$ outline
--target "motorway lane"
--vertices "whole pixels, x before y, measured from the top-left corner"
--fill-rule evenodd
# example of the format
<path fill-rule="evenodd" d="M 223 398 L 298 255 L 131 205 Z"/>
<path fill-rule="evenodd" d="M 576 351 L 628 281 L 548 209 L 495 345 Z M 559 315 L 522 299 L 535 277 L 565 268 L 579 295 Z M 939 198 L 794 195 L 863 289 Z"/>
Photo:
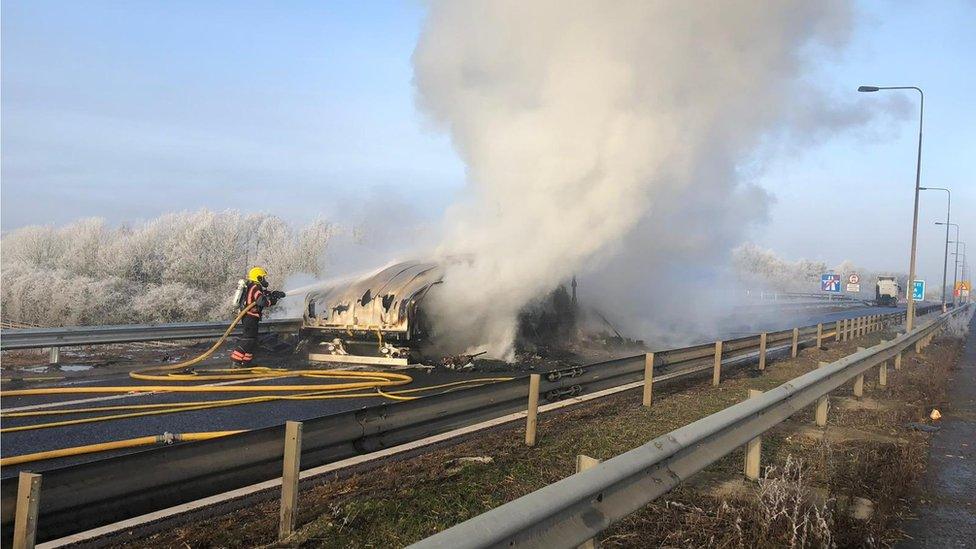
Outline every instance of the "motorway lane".
<path fill-rule="evenodd" d="M 3 457 L 97 443 L 160 434 L 232 430 L 246 430 L 278 425 L 288 420 L 303 420 L 384 403 L 392 404 L 396 401 L 378 397 L 365 398 L 293 401 L 285 400 L 148 416 L 1 434 L 0 441 Z M 74 408 L 135 404 L 208 401 L 253 396 L 255 393 L 161 393 L 137 395 L 70 405 Z M 402 372 L 414 378 L 412 384 L 388 388 L 392 391 L 440 384 L 467 379 L 491 377 L 512 377 L 512 373 L 459 372 L 455 371 L 410 369 Z M 18 466 L 4 467 L 1 473 L 4 478 L 20 470 L 43 470 L 142 450 L 149 446 L 51 460 Z M 3 398 L 3 410 L 45 403 L 82 400 L 119 395 L 73 394 Z M 123 412 L 100 412 L 96 413 L 2 419 L 4 427 L 43 423 Z M 98 386 L 163 385 L 170 383 L 143 382 L 121 374 L 101 377 L 93 382 Z M 280 378 L 250 383 L 246 385 L 319 384 L 332 383 L 328 378 Z M 194 383 L 173 383 L 174 386 Z"/>
<path fill-rule="evenodd" d="M 280 424 L 288 420 L 303 420 L 384 403 L 395 405 L 394 401 L 381 398 L 358 398 L 306 401 L 277 401 L 142 417 L 2 434 L 0 440 L 3 457 L 95 443 L 162 434 L 261 428 Z M 866 307 L 832 311 L 742 319 L 742 324 L 735 329 L 749 329 L 746 333 L 735 333 L 734 329 L 717 337 L 738 337 L 763 331 L 774 331 L 821 322 L 827 323 L 869 314 L 882 314 L 894 312 L 893 308 Z M 217 400 L 256 395 L 248 393 L 155 393 L 71 405 L 77 407 Z M 394 390 L 439 384 L 466 379 L 487 377 L 520 376 L 526 373 L 458 372 L 439 369 L 429 372 L 418 368 L 402 371 L 415 379 L 410 385 L 390 388 Z M 142 450 L 150 447 L 145 447 L 56 459 L 19 466 L 4 467 L 0 475 L 9 476 L 22 469 L 38 471 Z M 84 400 L 115 395 L 75 394 L 3 398 L 4 411 L 14 408 L 52 402 Z M 164 384 L 134 380 L 124 372 L 76 377 L 58 383 L 63 384 L 125 385 Z M 79 414 L 3 419 L 3 426 L 8 427 L 87 417 Z M 287 378 L 260 381 L 249 385 L 316 383 L 330 383 L 329 379 Z M 213 359 L 200 368 L 225 367 L 227 359 Z M 293 364 L 292 368 L 309 368 L 305 364 Z M 270 366 L 282 366 L 280 360 Z M 29 384 L 35 388 L 43 385 Z M 103 412 L 87 416 L 107 414 Z"/>
<path fill-rule="evenodd" d="M 838 321 L 868 315 L 882 315 L 905 311 L 905 306 L 893 307 L 887 307 L 865 306 L 866 307 L 853 308 L 830 312 L 818 312 L 805 314 L 801 313 L 788 318 L 772 319 L 765 321 L 761 331 L 780 331 L 792 328 L 796 326 L 806 326 L 821 323 L 825 323 L 825 331 L 833 328 L 829 324 Z"/>

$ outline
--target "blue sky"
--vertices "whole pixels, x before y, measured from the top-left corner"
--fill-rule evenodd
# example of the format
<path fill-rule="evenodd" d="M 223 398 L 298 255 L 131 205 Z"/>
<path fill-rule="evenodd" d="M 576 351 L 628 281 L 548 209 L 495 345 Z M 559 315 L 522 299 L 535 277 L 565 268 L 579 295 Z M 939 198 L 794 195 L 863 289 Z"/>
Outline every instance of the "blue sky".
<path fill-rule="evenodd" d="M 770 223 L 756 231 L 755 240 L 788 256 L 813 258 L 836 262 L 846 259 L 880 270 L 908 271 L 918 125 L 918 94 L 913 91 L 872 93 L 879 101 L 881 94 L 903 93 L 913 106 L 907 119 L 880 121 L 875 126 L 838 137 L 796 156 L 778 158 L 763 176 L 762 183 L 777 196 Z M 914 85 L 923 88 L 926 97 L 921 186 L 948 187 L 953 190 L 952 216 L 961 226 L 961 241 L 976 240 L 976 169 L 976 105 L 973 101 L 976 71 L 976 3 L 943 1 L 909 2 L 880 0 L 856 3 L 860 17 L 852 40 L 839 59 L 824 59 L 817 75 L 834 94 L 854 93 L 859 84 Z M 920 204 L 918 256 L 920 276 L 931 282 L 941 281 L 945 231 L 932 223 L 945 218 L 946 192 L 922 191 Z"/>
<path fill-rule="evenodd" d="M 167 211 L 205 207 L 268 211 L 301 222 L 317 216 L 348 221 L 361 217 L 378 206 L 414 211 L 418 217 L 436 219 L 462 188 L 465 173 L 445 134 L 431 129 L 414 107 L 410 58 L 424 18 L 423 4 L 411 2 L 87 2 L 4 0 L 2 8 L 2 229 L 35 223 L 64 223 L 80 217 L 103 216 L 116 223 L 148 218 Z M 759 180 L 777 198 L 769 222 L 752 230 L 752 239 L 790 258 L 806 257 L 835 263 L 847 259 L 880 270 L 907 270 L 918 111 L 903 120 L 879 120 L 875 126 L 842 135 L 803 150 L 786 151 L 770 160 Z M 811 76 L 837 97 L 855 93 L 858 84 L 920 85 L 927 93 L 922 185 L 953 187 L 954 216 L 963 226 L 962 240 L 976 241 L 974 176 L 976 109 L 971 98 L 976 78 L 976 3 L 964 1 L 903 2 L 876 0 L 857 2 L 858 24 L 850 46 L 840 55 L 822 59 Z M 931 223 L 945 215 L 945 193 L 923 193 L 920 220 L 920 273 L 931 281 L 941 276 L 943 231 Z"/>
<path fill-rule="evenodd" d="M 418 208 L 440 210 L 464 176 L 447 137 L 424 128 L 414 109 L 410 58 L 424 12 L 413 3 L 291 3 L 289 11 L 275 9 L 268 2 L 3 2 L 3 227 L 7 229 L 27 223 L 63 222 L 85 215 L 101 215 L 115 221 L 152 217 L 163 211 L 196 207 L 260 209 L 300 220 L 322 215 L 330 218 L 379 200 L 405 200 L 405 189 L 415 189 L 435 198 Z"/>

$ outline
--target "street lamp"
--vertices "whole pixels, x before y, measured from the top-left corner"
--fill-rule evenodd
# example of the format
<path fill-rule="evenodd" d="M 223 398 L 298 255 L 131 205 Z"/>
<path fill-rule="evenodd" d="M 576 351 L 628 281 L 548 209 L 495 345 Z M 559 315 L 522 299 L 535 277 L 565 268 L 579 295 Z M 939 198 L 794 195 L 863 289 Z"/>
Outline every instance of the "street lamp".
<path fill-rule="evenodd" d="M 859 86 L 858 92 L 876 92 L 882 90 L 917 90 L 920 95 L 920 118 L 918 148 L 916 174 L 912 236 L 910 259 L 909 280 L 910 289 L 914 290 L 918 213 L 920 182 L 920 168 L 922 144 L 922 125 L 924 106 L 924 94 L 920 88 L 912 86 L 881 87 L 877 86 Z M 909 333 L 913 329 L 915 308 L 914 300 L 910 294 L 908 301 L 906 317 L 906 328 Z"/>
<path fill-rule="evenodd" d="M 953 254 L 956 258 L 957 266 L 961 264 L 963 269 L 960 269 L 960 277 L 965 281 L 966 265 L 965 261 L 967 257 L 966 242 L 956 240 L 956 249 L 958 250 L 958 245 L 963 245 L 963 250 L 961 254 L 957 251 L 957 252 Z M 962 259 L 961 263 L 959 260 L 960 255 L 961 255 Z"/>
<path fill-rule="evenodd" d="M 963 281 L 966 281 L 967 265 L 966 242 L 960 242 L 957 238 L 956 244 L 963 244 L 963 250 L 961 254 L 957 252 L 953 254 L 955 257 L 955 262 L 958 267 L 961 263 L 960 276 Z M 962 261 L 960 263 L 960 256 L 962 257 Z"/>
<path fill-rule="evenodd" d="M 949 223 L 935 222 L 936 225 L 946 225 L 947 229 L 947 233 L 950 226 L 955 227 L 956 231 L 956 240 L 951 242 L 947 240 L 947 243 L 955 242 L 955 254 L 958 254 L 959 242 L 959 225 L 954 223 Z M 957 300 L 955 298 L 955 289 L 957 281 L 957 270 L 958 266 L 957 261 L 957 257 L 954 261 L 954 269 L 953 292 L 953 303 L 955 304 Z"/>
<path fill-rule="evenodd" d="M 948 252 L 949 230 L 951 199 L 951 194 L 950 190 L 946 188 L 920 187 L 920 190 L 939 190 L 947 192 L 947 206 L 946 229 L 946 233 L 944 259 L 943 279 L 942 284 L 942 296 L 943 312 L 946 312 L 946 296 L 947 270 Z"/>

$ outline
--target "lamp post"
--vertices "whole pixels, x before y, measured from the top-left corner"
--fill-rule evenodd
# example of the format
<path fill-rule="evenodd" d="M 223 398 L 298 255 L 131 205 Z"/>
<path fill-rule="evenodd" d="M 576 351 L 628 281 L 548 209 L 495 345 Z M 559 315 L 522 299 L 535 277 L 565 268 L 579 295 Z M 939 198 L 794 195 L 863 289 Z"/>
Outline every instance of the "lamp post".
<path fill-rule="evenodd" d="M 942 287 L 942 298 L 943 312 L 946 312 L 946 295 L 947 273 L 948 252 L 949 234 L 950 211 L 951 205 L 951 191 L 946 188 L 924 187 L 920 187 L 920 190 L 939 190 L 947 192 L 947 206 L 946 229 L 943 276 Z"/>
<path fill-rule="evenodd" d="M 960 242 L 957 240 L 956 244 L 963 244 L 963 250 L 961 254 L 957 252 L 953 254 L 955 257 L 955 263 L 957 266 L 961 264 L 960 274 L 960 278 L 964 281 L 966 281 L 967 266 L 966 243 L 964 242 Z M 962 259 L 960 263 L 960 261 L 960 255 Z M 971 294 L 970 297 L 971 300 Z"/>
<path fill-rule="evenodd" d="M 946 225 L 948 231 L 950 226 L 955 227 L 956 233 L 955 241 L 947 241 L 947 243 L 955 243 L 955 255 L 958 254 L 959 242 L 959 224 L 946 222 L 947 223 L 936 222 L 935 225 Z M 955 304 L 957 300 L 955 298 L 955 289 L 957 281 L 958 257 L 954 258 L 954 268 L 953 291 L 953 304 Z"/>
<path fill-rule="evenodd" d="M 920 188 L 920 168 L 922 145 L 922 127 L 924 104 L 924 94 L 920 88 L 912 86 L 891 86 L 887 87 L 871 86 L 858 86 L 858 92 L 875 92 L 883 90 L 916 90 L 920 95 L 920 116 L 919 133 L 914 200 L 914 207 L 909 277 L 909 287 L 913 294 L 915 276 L 918 211 Z M 906 316 L 906 332 L 911 332 L 913 328 L 915 308 L 914 300 L 910 294 L 908 301 Z"/>
<path fill-rule="evenodd" d="M 959 261 L 958 255 L 963 258 L 959 264 L 963 266 L 963 269 L 965 268 L 965 259 L 967 256 L 966 246 L 966 242 L 956 241 L 958 250 L 958 245 L 962 245 L 963 247 L 962 253 L 957 252 L 953 255 L 957 255 L 957 261 Z M 965 270 L 964 270 L 960 269 L 960 277 L 963 278 L 965 277 Z"/>
<path fill-rule="evenodd" d="M 968 287 L 969 294 L 967 297 L 967 302 L 971 302 L 973 298 L 972 295 L 972 286 L 971 275 L 968 263 L 968 261 L 965 261 L 963 267 L 964 265 L 963 274 L 963 278 L 969 283 Z M 964 260 L 966 259 L 965 251 L 963 254 Z"/>

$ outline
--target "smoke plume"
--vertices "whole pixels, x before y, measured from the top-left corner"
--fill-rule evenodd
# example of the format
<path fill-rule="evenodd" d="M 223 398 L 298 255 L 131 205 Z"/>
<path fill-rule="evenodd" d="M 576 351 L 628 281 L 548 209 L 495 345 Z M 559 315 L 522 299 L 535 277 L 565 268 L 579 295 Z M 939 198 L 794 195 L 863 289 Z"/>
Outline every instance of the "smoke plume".
<path fill-rule="evenodd" d="M 576 274 L 594 281 L 592 292 L 619 318 L 640 321 L 670 307 L 687 308 L 689 290 L 719 278 L 731 249 L 742 241 L 746 227 L 765 217 L 769 196 L 745 180 L 741 168 L 765 141 L 787 139 L 791 133 L 813 133 L 820 119 L 832 129 L 861 122 L 861 112 L 831 108 L 820 92 L 802 77 L 812 55 L 839 48 L 847 38 L 852 17 L 847 3 L 836 1 L 724 2 L 505 0 L 501 1 L 433 1 L 414 58 L 418 103 L 435 124 L 447 129 L 467 167 L 467 198 L 449 209 L 440 253 L 465 258 L 452 264 L 434 305 L 438 324 L 463 348 L 485 348 L 498 357 L 511 358 L 516 316 L 520 308 Z"/>

